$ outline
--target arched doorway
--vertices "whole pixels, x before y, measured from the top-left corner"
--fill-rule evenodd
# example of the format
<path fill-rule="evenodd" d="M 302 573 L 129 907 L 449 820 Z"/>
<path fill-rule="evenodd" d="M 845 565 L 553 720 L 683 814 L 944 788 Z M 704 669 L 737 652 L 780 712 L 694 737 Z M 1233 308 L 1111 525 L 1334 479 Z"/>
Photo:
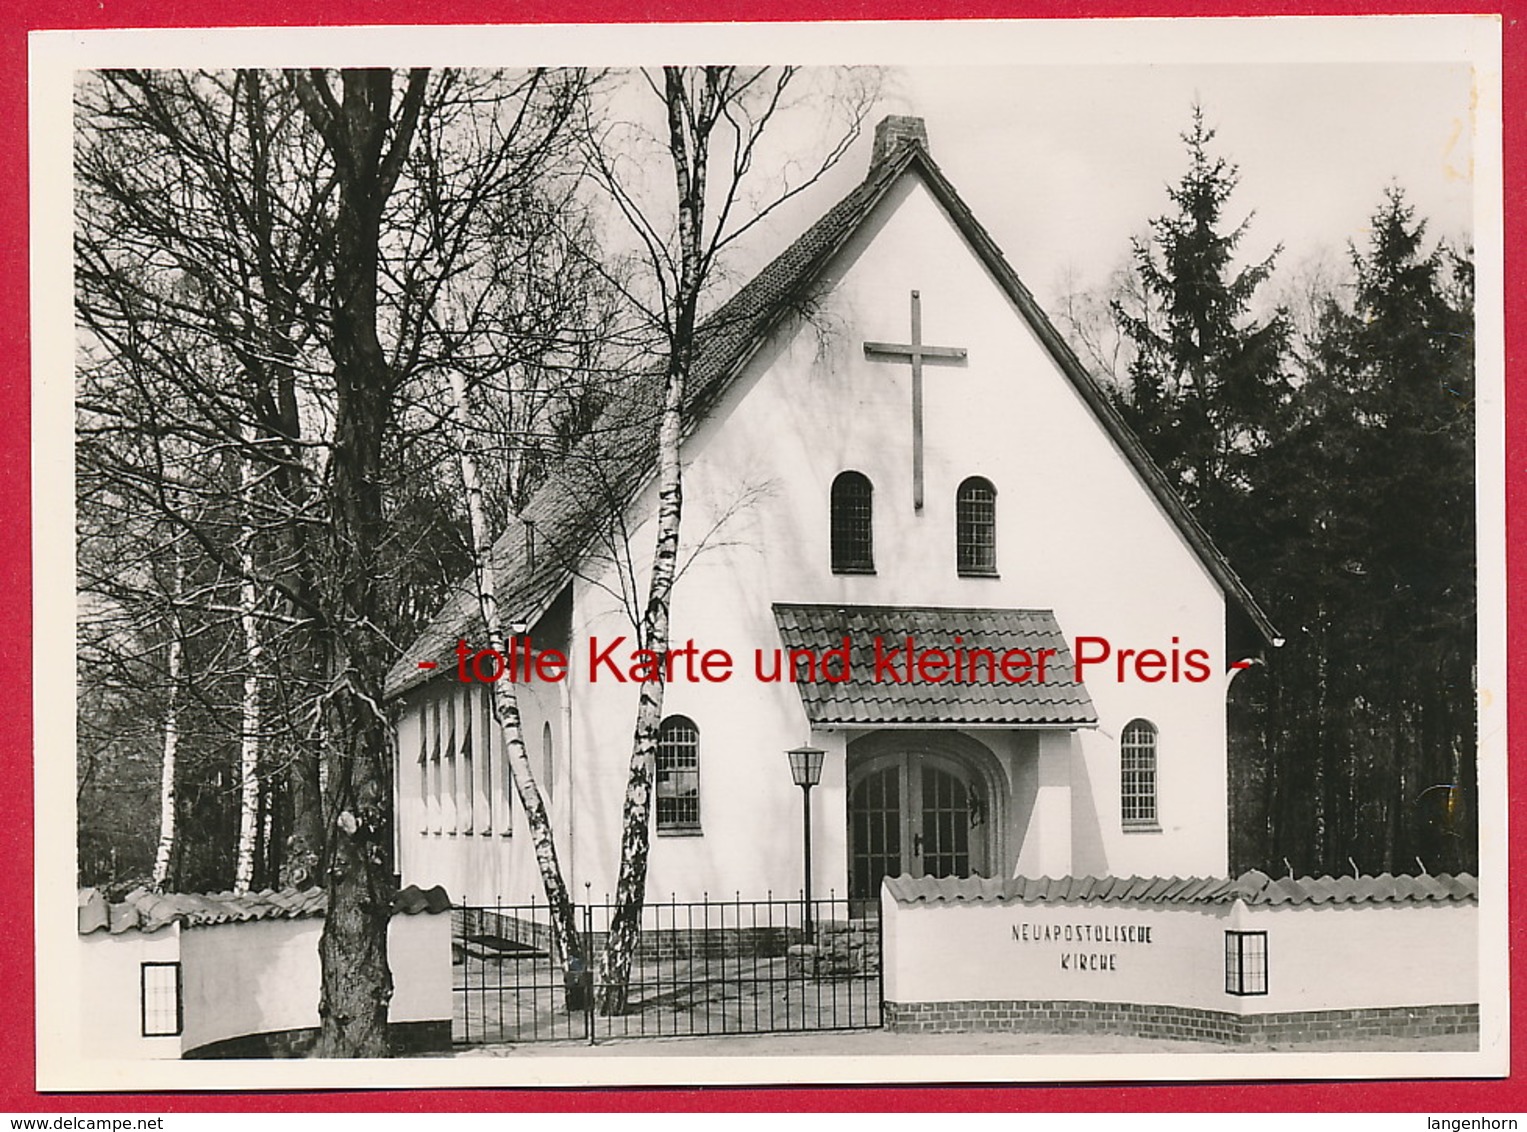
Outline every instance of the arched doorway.
<path fill-rule="evenodd" d="M 990 876 L 999 870 L 1003 849 L 1002 816 L 1006 808 L 1006 778 L 988 748 L 967 736 L 878 733 L 850 743 L 848 758 L 848 844 L 850 897 L 855 900 L 875 900 L 883 877 L 902 875 L 941 877 Z"/>

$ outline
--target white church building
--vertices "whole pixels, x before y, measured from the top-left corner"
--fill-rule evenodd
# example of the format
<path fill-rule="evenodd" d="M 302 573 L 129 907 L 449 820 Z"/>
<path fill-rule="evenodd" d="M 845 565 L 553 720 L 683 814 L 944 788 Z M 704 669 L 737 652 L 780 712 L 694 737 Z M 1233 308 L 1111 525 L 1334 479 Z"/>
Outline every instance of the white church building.
<path fill-rule="evenodd" d="M 700 335 L 683 456 L 685 511 L 670 641 L 730 654 L 728 680 L 670 682 L 657 761 L 648 897 L 794 896 L 802 882 L 801 792 L 793 783 L 785 751 L 807 744 L 826 750 L 820 785 L 811 793 L 813 892 L 874 899 L 884 877 L 1224 876 L 1228 872 L 1226 698 L 1236 665 L 1279 643 L 1267 617 L 1175 495 L 930 155 L 921 119 L 894 117 L 880 123 L 868 176 L 710 318 Z M 636 634 L 620 597 L 625 565 L 644 596 L 655 509 L 653 405 L 632 406 L 657 388 L 639 383 L 599 425 L 613 470 L 597 488 L 576 466 L 547 482 L 497 548 L 505 618 L 534 643 L 568 656 L 566 679 L 519 684 L 527 744 L 548 803 L 573 898 L 613 891 L 637 689 L 598 660 L 602 649 L 626 660 Z M 541 885 L 481 684 L 457 679 L 457 643 L 486 644 L 466 582 L 390 674 L 387 689 L 398 723 L 397 866 L 404 884 L 439 885 L 464 904 L 529 900 Z M 790 650 L 842 650 L 825 669 L 788 676 Z M 785 678 L 767 680 L 778 649 Z M 918 656 L 908 681 L 907 638 Z"/>

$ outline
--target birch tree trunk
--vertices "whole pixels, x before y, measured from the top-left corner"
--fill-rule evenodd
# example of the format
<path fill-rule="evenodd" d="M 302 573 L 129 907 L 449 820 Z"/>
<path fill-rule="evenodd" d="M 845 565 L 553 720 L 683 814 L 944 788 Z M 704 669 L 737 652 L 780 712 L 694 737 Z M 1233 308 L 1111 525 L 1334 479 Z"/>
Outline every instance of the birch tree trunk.
<path fill-rule="evenodd" d="M 152 888 L 161 892 L 167 881 L 176 840 L 176 764 L 178 741 L 178 707 L 179 685 L 182 662 L 182 645 L 178 614 L 172 611 L 170 619 L 170 637 L 168 645 L 167 671 L 169 692 L 164 730 L 160 793 L 160 831 L 152 877 Z M 183 586 L 184 570 L 177 551 L 171 603 L 178 602 Z"/>
<path fill-rule="evenodd" d="M 659 428 L 657 480 L 658 502 L 656 542 L 641 635 L 641 646 L 660 656 L 668 651 L 671 595 L 676 569 L 683 497 L 679 452 L 685 392 L 693 355 L 694 328 L 702 275 L 702 238 L 710 126 L 715 122 L 725 70 L 706 67 L 697 105 L 691 100 L 682 68 L 664 69 L 669 138 L 678 202 L 679 271 L 674 300 L 662 415 Z M 623 810 L 620 864 L 614 910 L 600 969 L 600 1011 L 605 1014 L 621 1014 L 626 1008 L 630 969 L 640 935 L 648 863 L 653 766 L 666 686 L 660 679 L 641 684 Z"/>
<path fill-rule="evenodd" d="M 254 575 L 250 495 L 253 485 L 253 471 L 249 459 L 244 458 L 240 467 L 241 488 L 246 511 L 244 525 L 240 533 L 240 559 L 243 575 L 240 588 L 240 617 L 246 660 L 241 709 L 240 752 L 240 816 L 234 887 L 236 893 L 248 892 L 253 882 L 260 801 L 259 763 L 261 714 L 259 674 L 261 655 L 259 627 L 255 616 L 258 596 Z"/>
<path fill-rule="evenodd" d="M 573 908 L 556 850 L 550 819 L 524 743 L 516 686 L 512 679 L 501 679 L 488 685 L 493 714 L 504 741 L 505 756 L 525 817 L 552 918 L 552 926 L 566 974 L 573 974 L 588 969 Z M 461 476 L 467 500 L 472 540 L 474 581 L 489 648 L 506 655 L 506 639 L 497 598 L 492 536 L 489 530 L 473 440 L 468 394 L 464 376 L 459 370 L 452 373 L 453 413 L 456 419 Z M 568 1009 L 582 1008 L 581 993 L 569 996 Z"/>

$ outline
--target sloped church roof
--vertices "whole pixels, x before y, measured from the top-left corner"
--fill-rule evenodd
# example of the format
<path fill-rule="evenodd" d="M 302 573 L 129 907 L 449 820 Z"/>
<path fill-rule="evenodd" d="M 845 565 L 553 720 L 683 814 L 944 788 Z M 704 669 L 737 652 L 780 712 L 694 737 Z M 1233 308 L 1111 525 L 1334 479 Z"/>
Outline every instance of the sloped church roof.
<path fill-rule="evenodd" d="M 932 193 L 1207 570 L 1256 633 L 1269 643 L 1282 643 L 1265 613 L 1169 484 L 1132 431 L 1127 427 L 920 141 L 908 139 L 885 155 L 878 151 L 867 176 L 698 328 L 686 402 L 689 427 L 703 418 L 770 335 L 806 305 L 832 260 L 904 173 L 918 176 Z M 662 394 L 662 373 L 641 374 L 603 411 L 587 438 L 563 466 L 550 477 L 494 546 L 499 598 L 506 622 L 534 624 L 569 582 L 598 537 L 603 518 L 628 501 L 655 467 L 657 443 L 656 417 Z M 428 681 L 436 672 L 418 667 L 420 661 L 453 662 L 457 639 L 481 640 L 483 633 L 471 577 L 461 580 L 437 615 L 388 673 L 384 691 L 390 699 Z"/>

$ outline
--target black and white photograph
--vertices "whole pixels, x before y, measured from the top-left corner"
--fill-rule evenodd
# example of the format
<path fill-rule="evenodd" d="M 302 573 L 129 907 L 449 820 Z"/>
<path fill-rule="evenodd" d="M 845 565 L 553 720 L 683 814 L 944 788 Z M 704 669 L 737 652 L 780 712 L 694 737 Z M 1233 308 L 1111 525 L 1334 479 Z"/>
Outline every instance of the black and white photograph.
<path fill-rule="evenodd" d="M 38 1084 L 47 1089 L 1101 1080 L 1499 1075 L 1507 1071 L 1504 522 L 1500 24 L 1467 17 L 36 33 L 32 36 L 37 647 L 37 697 Z"/>

